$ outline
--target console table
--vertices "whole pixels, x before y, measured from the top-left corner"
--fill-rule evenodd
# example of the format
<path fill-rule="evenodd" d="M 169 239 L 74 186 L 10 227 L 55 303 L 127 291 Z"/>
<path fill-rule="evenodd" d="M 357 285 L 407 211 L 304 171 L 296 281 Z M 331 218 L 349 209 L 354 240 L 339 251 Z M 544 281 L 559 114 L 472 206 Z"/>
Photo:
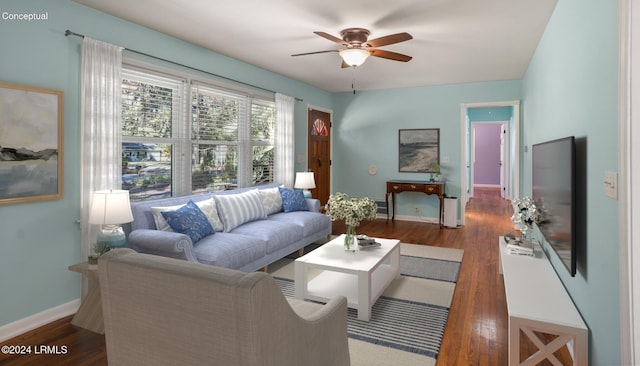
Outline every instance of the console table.
<path fill-rule="evenodd" d="M 570 351 L 573 344 L 573 366 L 588 365 L 588 329 L 545 254 L 537 244 L 534 245 L 535 257 L 513 254 L 509 254 L 504 237 L 499 237 L 500 263 L 500 272 L 503 276 L 508 311 L 509 365 L 537 365 L 546 358 L 555 365 L 561 364 L 553 353 L 567 344 Z M 520 364 L 520 334 L 521 330 L 539 350 Z M 557 335 L 556 339 L 545 345 L 534 332 Z"/>
<path fill-rule="evenodd" d="M 429 195 L 434 195 L 438 196 L 439 202 L 439 223 L 442 227 L 443 222 L 444 182 L 430 182 L 406 180 L 392 180 L 385 183 L 387 187 L 386 192 L 385 199 L 387 207 L 387 221 L 389 218 L 389 195 L 392 195 L 392 206 L 393 212 L 391 217 L 394 221 L 396 209 L 395 210 L 396 202 L 395 194 L 403 192 L 420 192 Z"/>

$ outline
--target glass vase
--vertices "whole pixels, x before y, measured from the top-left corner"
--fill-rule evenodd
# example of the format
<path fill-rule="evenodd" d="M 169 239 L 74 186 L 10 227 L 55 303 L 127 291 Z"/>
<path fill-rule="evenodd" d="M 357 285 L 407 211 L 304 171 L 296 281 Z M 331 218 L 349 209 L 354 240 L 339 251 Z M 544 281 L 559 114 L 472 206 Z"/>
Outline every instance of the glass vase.
<path fill-rule="evenodd" d="M 358 251 L 358 244 L 357 242 L 355 226 L 347 226 L 347 229 L 346 234 L 344 240 L 344 247 L 345 251 L 354 252 Z"/>

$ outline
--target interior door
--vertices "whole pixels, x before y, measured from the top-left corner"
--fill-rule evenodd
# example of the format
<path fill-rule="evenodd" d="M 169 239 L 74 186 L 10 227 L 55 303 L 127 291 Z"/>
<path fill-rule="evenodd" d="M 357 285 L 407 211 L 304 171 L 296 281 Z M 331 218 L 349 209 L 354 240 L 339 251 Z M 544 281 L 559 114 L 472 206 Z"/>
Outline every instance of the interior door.
<path fill-rule="evenodd" d="M 325 205 L 330 194 L 330 167 L 331 163 L 330 156 L 330 143 L 331 113 L 310 108 L 308 110 L 308 169 L 314 172 L 316 182 L 316 188 L 311 190 L 313 198 L 319 199 L 322 206 Z"/>

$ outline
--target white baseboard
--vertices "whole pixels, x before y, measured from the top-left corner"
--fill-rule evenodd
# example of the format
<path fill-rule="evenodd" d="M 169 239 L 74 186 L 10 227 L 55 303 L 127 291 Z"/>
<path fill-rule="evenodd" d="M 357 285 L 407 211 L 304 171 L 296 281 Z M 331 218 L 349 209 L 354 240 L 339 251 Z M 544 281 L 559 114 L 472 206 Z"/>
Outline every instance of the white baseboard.
<path fill-rule="evenodd" d="M 485 188 L 500 188 L 500 185 L 490 184 L 474 184 L 474 187 Z"/>
<path fill-rule="evenodd" d="M 438 222 L 438 218 L 432 217 L 417 216 L 407 215 L 395 215 L 395 220 L 407 221 L 420 222 L 430 223 L 437 224 Z"/>
<path fill-rule="evenodd" d="M 39 327 L 64 317 L 76 313 L 80 305 L 80 299 L 76 299 L 71 301 L 43 311 L 5 325 L 0 326 L 0 342 L 2 342 Z"/>

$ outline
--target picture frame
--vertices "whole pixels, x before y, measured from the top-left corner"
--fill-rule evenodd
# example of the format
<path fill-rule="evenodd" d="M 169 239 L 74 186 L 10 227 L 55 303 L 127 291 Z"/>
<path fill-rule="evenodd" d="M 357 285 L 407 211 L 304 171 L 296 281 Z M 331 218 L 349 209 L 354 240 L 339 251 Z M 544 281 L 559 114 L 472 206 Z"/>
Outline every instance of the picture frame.
<path fill-rule="evenodd" d="M 63 91 L 0 82 L 0 205 L 60 199 L 63 197 L 63 164 L 64 160 L 63 147 Z"/>
<path fill-rule="evenodd" d="M 436 165 L 439 165 L 440 159 L 440 128 L 431 128 L 429 129 L 399 129 L 399 172 L 436 173 Z"/>

